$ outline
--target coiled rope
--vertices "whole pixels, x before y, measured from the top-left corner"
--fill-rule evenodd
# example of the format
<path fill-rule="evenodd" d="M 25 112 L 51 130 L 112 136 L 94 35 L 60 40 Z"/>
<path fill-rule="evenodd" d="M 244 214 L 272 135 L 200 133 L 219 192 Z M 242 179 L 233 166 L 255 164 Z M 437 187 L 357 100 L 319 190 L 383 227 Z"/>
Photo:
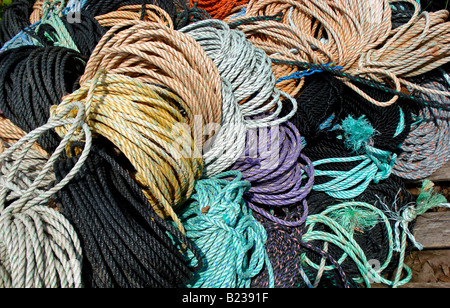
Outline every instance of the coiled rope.
<path fill-rule="evenodd" d="M 180 229 L 184 230 L 173 209 L 187 200 L 193 191 L 195 181 L 202 173 L 202 160 L 197 148 L 194 132 L 191 131 L 189 135 L 181 135 L 177 127 L 177 123 L 190 125 L 194 120 L 192 112 L 180 98 L 169 91 L 157 86 L 141 83 L 136 79 L 121 75 L 106 73 L 100 70 L 93 79 L 83 83 L 80 89 L 65 97 L 60 105 L 52 107 L 52 112 L 58 113 L 63 108 L 76 102 L 81 102 L 86 106 L 87 114 L 86 120 L 93 132 L 105 137 L 117 146 L 130 161 L 135 170 L 134 177 L 141 186 L 150 203 L 161 217 L 171 217 Z M 65 134 L 64 129 L 58 128 L 59 134 Z"/>
<path fill-rule="evenodd" d="M 287 122 L 282 125 L 263 130 L 252 130 L 247 133 L 245 156 L 241 158 L 230 168 L 241 172 L 244 180 L 251 182 L 251 188 L 244 196 L 251 209 L 266 218 L 276 223 L 292 227 L 298 227 L 304 224 L 308 213 L 306 197 L 310 192 L 314 183 L 314 170 L 311 160 L 302 153 L 300 135 L 297 129 L 291 123 Z M 306 182 L 301 181 L 303 176 L 308 178 Z"/>
<path fill-rule="evenodd" d="M 153 5 L 144 5 L 145 9 L 144 11 L 142 5 L 126 5 L 128 6 L 123 6 L 112 12 L 97 16 L 95 18 L 99 23 L 102 27 L 109 28 L 113 27 L 115 25 L 131 20 L 142 20 L 166 25 L 170 28 L 174 28 L 173 22 L 169 14 L 165 11 L 157 6 Z"/>
<path fill-rule="evenodd" d="M 349 257 L 355 263 L 361 274 L 361 279 L 368 288 L 374 281 L 398 288 L 411 280 L 411 269 L 404 262 L 407 242 L 408 238 L 421 250 L 420 244 L 415 241 L 409 229 L 409 224 L 419 216 L 429 209 L 437 206 L 448 207 L 443 196 L 435 194 L 429 181 L 425 181 L 422 188 L 422 193 L 415 204 L 410 204 L 398 209 L 394 206 L 387 207 L 380 198 L 380 204 L 386 206 L 380 209 L 371 204 L 360 202 L 348 202 L 332 206 L 328 208 L 319 214 L 309 216 L 307 222 L 308 229 L 303 238 L 306 242 L 315 240 L 328 242 L 338 247 L 344 252 L 339 263 Z M 373 268 L 365 256 L 363 250 L 354 239 L 355 230 L 359 232 L 373 228 L 377 224 L 382 224 L 386 230 L 389 241 L 387 259 L 379 267 Z M 383 272 L 389 265 L 392 259 L 394 250 L 399 252 L 397 270 L 392 280 L 384 278 Z M 308 257 L 304 256 L 303 261 L 320 272 L 334 270 L 334 266 L 328 267 L 323 264 L 319 265 L 311 261 Z M 325 226 L 334 233 L 314 229 L 321 224 Z M 390 220 L 396 220 L 394 229 L 390 224 Z"/>
<path fill-rule="evenodd" d="M 196 183 L 195 191 L 190 200 L 179 214 L 186 229 L 186 235 L 198 248 L 205 261 L 205 267 L 186 287 L 197 288 L 249 288 L 251 281 L 262 269 L 265 264 L 270 271 L 269 287 L 273 287 L 273 281 L 271 265 L 264 246 L 267 238 L 266 231 L 255 219 L 243 198 L 244 193 L 250 188 L 250 183 L 243 180 L 239 172 L 231 171 L 206 179 L 202 179 Z"/>
<path fill-rule="evenodd" d="M 364 116 L 358 119 L 348 116 L 341 124 L 343 135 L 337 135 L 336 138 L 340 138 L 344 142 L 324 140 L 313 147 L 305 148 L 305 154 L 309 156 L 313 161 L 316 181 L 313 187 L 313 190 L 325 192 L 334 198 L 341 199 L 351 199 L 361 194 L 371 182 L 377 183 L 388 178 L 391 174 L 392 170 L 397 154 L 389 151 L 380 149 L 372 145 L 373 137 L 375 132 L 373 128 Z"/>
<path fill-rule="evenodd" d="M 3 153 L 8 147 L 17 142 L 27 134 L 22 130 L 16 126 L 9 120 L 2 115 L 0 117 L 0 153 Z M 42 157 L 48 157 L 48 153 L 44 150 L 36 143 L 32 147 L 33 150 L 40 153 Z"/>
<path fill-rule="evenodd" d="M 82 287 L 81 273 L 82 257 L 82 249 L 76 233 L 71 224 L 65 217 L 55 210 L 47 206 L 50 198 L 67 184 L 77 173 L 89 154 L 92 139 L 89 128 L 83 121 L 85 115 L 83 105 L 75 103 L 62 110 L 60 114 L 53 117 L 44 125 L 32 131 L 0 155 L 1 173 L 0 207 L 1 211 L 0 222 L 0 266 L 2 274 L 0 282 L 3 287 L 44 287 L 48 288 L 65 287 Z M 86 139 L 86 146 L 77 163 L 58 184 L 49 187 L 48 179 L 52 179 L 52 165 L 63 153 L 65 147 L 74 136 L 78 130 L 78 136 Z M 59 146 L 48 160 L 36 159 L 30 148 L 44 132 L 61 125 L 71 125 Z M 74 109 L 78 110 L 76 116 L 72 119 L 66 120 L 62 118 Z"/>
<path fill-rule="evenodd" d="M 192 110 L 193 115 L 200 117 L 201 124 L 216 123 L 221 123 L 222 111 L 221 87 L 220 76 L 213 62 L 208 57 L 200 45 L 187 35 L 156 23 L 132 20 L 112 27 L 101 40 L 90 58 L 86 67 L 85 73 L 81 79 L 81 84 L 92 78 L 101 67 L 110 73 L 127 75 L 141 81 L 166 87 L 179 96 Z M 202 131 L 198 130 L 196 140 L 203 141 L 202 145 L 207 140 L 206 136 L 202 136 Z"/>
<path fill-rule="evenodd" d="M 397 159 L 393 171 L 393 173 L 406 179 L 414 180 L 427 178 L 447 163 L 450 158 L 449 142 L 450 134 L 450 128 L 449 124 L 450 112 L 431 108 L 421 109 L 417 114 L 416 119 L 411 128 L 411 131 L 406 140 L 402 145 L 402 152 Z M 438 78 L 428 75 L 430 79 L 424 83 L 427 88 L 435 88 L 439 90 L 449 90 L 449 85 L 444 78 Z M 424 99 L 439 100 L 448 105 L 450 104 L 450 100 L 447 98 L 430 94 L 427 95 L 423 94 Z"/>
<path fill-rule="evenodd" d="M 398 93 L 404 85 L 422 92 L 446 95 L 450 93 L 428 89 L 408 82 L 405 78 L 420 75 L 448 62 L 448 50 L 446 42 L 448 27 L 445 22 L 449 12 L 443 11 L 432 13 L 420 12 L 418 4 L 412 0 L 405 1 L 414 5 L 415 13 L 409 22 L 393 30 L 391 23 L 391 8 L 388 0 L 378 1 L 356 1 L 350 0 L 337 3 L 324 3 L 319 1 L 299 2 L 288 0 L 269 0 L 265 1 L 250 1 L 246 10 L 245 18 L 266 15 L 272 16 L 281 13 L 283 17 L 281 22 L 271 21 L 258 21 L 238 26 L 256 46 L 263 49 L 272 59 L 305 62 L 319 64 L 334 63 L 342 67 L 344 71 L 357 76 L 366 77 L 380 83 L 389 79 Z M 388 101 L 382 102 L 374 100 L 349 81 L 344 82 L 363 97 L 376 105 L 387 106 L 397 101 L 398 94 Z M 293 72 L 284 73 L 285 66 L 274 68 L 277 77 L 286 76 Z M 302 87 L 287 85 L 292 89 L 290 93 L 295 96 Z"/>
<path fill-rule="evenodd" d="M 271 65 L 270 60 L 262 50 L 256 48 L 247 40 L 242 32 L 230 29 L 225 22 L 217 20 L 208 20 L 195 23 L 179 30 L 190 35 L 204 48 L 207 54 L 211 57 L 218 68 L 222 77 L 230 81 L 233 88 L 233 92 L 241 107 L 242 112 L 245 117 L 255 116 L 255 119 L 246 119 L 245 123 L 248 128 L 266 127 L 280 124 L 290 119 L 295 113 L 297 109 L 296 101 L 291 97 L 275 88 L 275 77 L 270 69 Z M 274 120 L 274 118 L 279 116 L 283 108 L 282 96 L 293 105 L 287 116 Z M 261 117 L 265 114 L 268 117 Z M 274 111 L 269 113 L 266 111 Z"/>
<path fill-rule="evenodd" d="M 232 92 L 233 97 L 228 100 L 229 95 L 223 95 L 223 113 L 220 130 L 209 151 L 203 155 L 206 162 L 206 176 L 212 176 L 220 173 L 235 163 L 244 151 L 246 130 L 254 128 L 262 128 L 279 125 L 287 120 L 295 114 L 297 106 L 294 99 L 274 88 L 275 78 L 270 68 L 270 60 L 262 51 L 254 48 L 241 32 L 230 29 L 225 22 L 208 20 L 194 23 L 180 30 L 181 32 L 189 34 L 203 47 L 206 53 L 214 62 L 218 69 L 222 79 L 222 88 Z M 293 106 L 286 116 L 281 118 L 276 118 L 284 108 L 281 96 L 285 96 Z M 211 155 L 217 161 L 213 166 L 208 166 Z M 226 140 L 237 140 L 232 143 L 226 142 Z M 273 114 L 266 111 L 274 109 Z M 236 119 L 234 126 L 231 119 Z M 226 155 L 218 155 L 219 151 Z M 225 108 L 231 110 L 226 113 Z"/>
<path fill-rule="evenodd" d="M 212 18 L 219 19 L 224 19 L 231 14 L 236 7 L 242 6 L 248 4 L 249 0 L 230 0 L 232 1 L 216 0 L 211 1 L 205 0 L 197 0 L 199 1 L 190 0 L 191 6 L 195 4 L 201 9 L 205 10 L 210 14 Z"/>
<path fill-rule="evenodd" d="M 120 8 L 125 6 L 144 5 L 152 5 L 157 6 L 161 8 L 168 13 L 173 22 L 176 16 L 176 8 L 174 0 L 87 0 L 83 7 L 82 11 L 91 16 L 95 17 L 119 10 Z"/>
<path fill-rule="evenodd" d="M 10 40 L 26 27 L 30 25 L 28 18 L 31 12 L 31 8 L 28 0 L 15 0 L 9 5 L 4 8 L 1 21 L 0 22 L 0 46 L 3 46 L 6 42 Z"/>
<path fill-rule="evenodd" d="M 61 211 L 73 224 L 85 249 L 83 275 L 86 287 L 105 288 L 167 288 L 180 287 L 192 279 L 194 273 L 203 266 L 202 260 L 189 241 L 174 227 L 168 222 L 161 219 L 152 208 L 142 190 L 124 167 L 120 156 L 114 155 L 112 148 L 96 140 L 89 157 L 76 177 L 58 193 Z M 62 179 L 73 167 L 78 158 L 74 154 L 71 158 L 55 162 L 55 173 L 58 180 Z M 180 250 L 175 247 L 174 240 L 183 245 L 197 261 L 197 267 L 189 267 Z M 72 150 L 83 145 L 73 143 Z"/>
<path fill-rule="evenodd" d="M 2 66 L 0 73 L 0 109 L 9 120 L 27 133 L 45 124 L 50 117 L 50 107 L 60 103 L 63 96 L 74 91 L 78 86 L 78 78 L 83 74 L 85 59 L 80 53 L 61 47 L 42 47 L 27 46 L 6 51 L 0 54 L 0 62 Z M 44 150 L 50 153 L 54 151 L 60 142 L 58 135 L 53 131 L 47 131 L 38 142 Z"/>

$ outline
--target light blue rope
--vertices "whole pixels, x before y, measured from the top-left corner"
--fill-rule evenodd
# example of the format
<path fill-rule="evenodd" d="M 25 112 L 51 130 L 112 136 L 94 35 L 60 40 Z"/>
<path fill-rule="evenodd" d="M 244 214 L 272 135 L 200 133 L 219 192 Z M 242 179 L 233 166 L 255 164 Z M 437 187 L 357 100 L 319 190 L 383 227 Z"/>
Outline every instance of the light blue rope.
<path fill-rule="evenodd" d="M 401 107 L 399 107 L 400 113 L 400 119 L 399 123 L 397 127 L 396 134 L 395 132 L 394 138 L 401 134 L 405 129 L 406 128 L 405 123 L 405 115 Z"/>
<path fill-rule="evenodd" d="M 186 287 L 193 288 L 249 288 L 251 284 L 251 279 L 260 273 L 265 266 L 269 272 L 269 286 L 274 288 L 274 281 L 273 270 L 265 246 L 267 239 L 267 234 L 263 226 L 252 216 L 252 212 L 247 206 L 242 196 L 252 187 L 248 181 L 243 181 L 241 173 L 236 171 L 229 171 L 208 179 L 200 180 L 196 183 L 194 192 L 187 205 L 178 215 L 186 231 L 186 235 L 194 244 L 204 260 L 204 267 Z"/>
<path fill-rule="evenodd" d="M 356 156 L 350 157 L 328 158 L 313 162 L 315 170 L 315 177 L 325 176 L 334 179 L 322 184 L 317 184 L 313 186 L 313 190 L 324 192 L 334 198 L 348 200 L 356 197 L 363 193 L 372 182 L 377 183 L 388 178 L 392 173 L 397 154 L 387 151 L 378 149 L 369 145 L 371 128 L 370 124 L 362 117 L 356 121 L 351 117 L 346 119 L 347 123 L 353 123 L 347 126 L 347 130 L 341 138 L 346 138 L 345 142 L 347 147 L 356 150 L 361 154 Z M 347 171 L 325 170 L 320 170 L 321 165 L 340 163 L 352 163 L 354 162 L 360 162 L 357 166 L 352 169 Z M 366 134 L 360 134 L 356 131 L 350 131 L 359 129 L 366 130 Z M 357 138 L 353 136 L 348 136 L 347 134 L 353 133 Z M 340 125 L 341 129 L 346 126 Z"/>

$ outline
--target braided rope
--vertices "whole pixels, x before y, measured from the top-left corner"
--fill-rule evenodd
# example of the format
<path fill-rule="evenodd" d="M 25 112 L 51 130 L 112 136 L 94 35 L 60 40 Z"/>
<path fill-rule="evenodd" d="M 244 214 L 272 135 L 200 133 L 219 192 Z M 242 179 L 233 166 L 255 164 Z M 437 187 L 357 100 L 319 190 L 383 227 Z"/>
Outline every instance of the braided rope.
<path fill-rule="evenodd" d="M 85 111 L 81 104 L 74 103 L 61 110 L 60 114 L 54 116 L 44 125 L 32 131 L 0 155 L 1 172 L 0 179 L 0 208 L 1 212 L 0 221 L 0 272 L 2 273 L 0 283 L 2 287 L 53 287 L 82 287 L 81 274 L 82 255 L 81 246 L 76 233 L 65 217 L 55 210 L 47 206 L 49 199 L 66 185 L 78 172 L 89 154 L 91 142 L 90 128 L 84 123 Z M 86 139 L 86 147 L 78 161 L 63 180 L 55 185 L 50 185 L 54 178 L 52 170 L 53 163 L 61 156 L 66 146 L 80 129 L 84 132 L 78 136 Z M 44 158 L 28 160 L 34 157 L 31 147 L 44 132 L 62 125 L 71 125 L 57 149 L 48 160 Z M 64 120 L 63 117 L 74 110 L 78 110 L 74 119 Z"/>
<path fill-rule="evenodd" d="M 200 45 L 188 35 L 153 22 L 135 21 L 130 21 L 116 25 L 109 30 L 98 44 L 87 64 L 85 72 L 81 79 L 81 84 L 92 78 L 101 67 L 110 73 L 127 75 L 141 81 L 166 87 L 176 94 L 192 109 L 193 115 L 201 117 L 202 122 L 205 126 L 210 123 L 221 123 L 222 113 L 222 95 L 220 76 L 213 62 L 208 57 Z M 202 131 L 197 130 L 197 140 L 205 142 L 207 140 L 206 136 L 202 136 Z"/>
<path fill-rule="evenodd" d="M 163 88 L 138 82 L 136 79 L 122 75 L 110 74 L 101 71 L 90 81 L 85 82 L 79 90 L 65 97 L 60 105 L 52 108 L 52 112 L 57 112 L 71 103 L 79 101 L 86 105 L 87 115 L 87 122 L 94 133 L 104 136 L 117 146 L 130 161 L 136 171 L 134 175 L 137 181 L 143 188 L 144 192 L 157 213 L 163 217 L 170 216 L 177 224 L 179 228 L 183 230 L 178 218 L 173 209 L 188 199 L 194 187 L 194 181 L 201 175 L 202 169 L 201 155 L 196 146 L 195 134 L 192 129 L 194 118 L 189 108 L 179 97 Z M 183 134 L 182 128 L 189 128 L 188 134 Z M 64 134 L 64 129 L 58 127 L 57 132 Z"/>
<path fill-rule="evenodd" d="M 274 281 L 270 261 L 264 246 L 268 236 L 262 225 L 257 222 L 243 199 L 243 195 L 250 187 L 250 183 L 242 180 L 241 173 L 234 171 L 229 171 L 211 178 L 198 181 L 190 201 L 182 211 L 180 217 L 186 229 L 186 236 L 191 239 L 204 257 L 205 261 L 205 267 L 187 287 L 196 288 L 250 288 L 251 279 L 257 275 L 265 264 L 269 269 L 270 275 L 269 286 L 273 287 Z"/>
<path fill-rule="evenodd" d="M 445 95 L 450 95 L 449 91 L 438 91 L 418 86 L 409 82 L 405 79 L 431 70 L 449 61 L 450 57 L 447 41 L 450 29 L 445 21 L 449 13 L 445 11 L 431 13 L 425 12 L 420 13 L 418 4 L 412 0 L 405 0 L 415 6 L 415 13 L 409 22 L 393 30 L 391 23 L 391 8 L 389 3 L 397 0 L 381 0 L 365 1 L 343 0 L 338 2 L 277 0 L 267 0 L 265 1 L 250 1 L 246 11 L 245 18 L 268 15 L 284 14 L 281 22 L 267 20 L 244 23 L 238 26 L 256 46 L 263 49 L 270 56 L 280 60 L 307 62 L 318 64 L 335 63 L 352 75 L 369 78 L 378 82 L 390 80 L 397 91 L 401 91 L 403 86 L 411 87 L 421 92 Z M 376 101 L 349 81 L 345 81 L 347 85 L 370 102 L 380 106 L 387 106 L 397 102 L 398 95 L 385 102 Z M 291 88 L 291 94 L 295 96 L 302 87 L 296 80 L 288 80 L 276 86 L 281 87 L 285 86 Z M 291 74 L 286 72 L 284 67 L 274 69 L 276 76 L 280 78 Z"/>

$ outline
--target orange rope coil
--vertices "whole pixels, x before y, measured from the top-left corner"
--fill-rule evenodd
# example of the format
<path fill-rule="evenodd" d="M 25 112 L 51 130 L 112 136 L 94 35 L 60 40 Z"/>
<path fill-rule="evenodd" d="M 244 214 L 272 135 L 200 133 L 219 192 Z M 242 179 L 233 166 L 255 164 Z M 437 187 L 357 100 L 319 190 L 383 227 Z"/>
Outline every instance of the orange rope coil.
<path fill-rule="evenodd" d="M 235 8 L 241 6 L 246 5 L 250 0 L 190 0 L 191 7 L 197 3 L 197 7 L 206 11 L 210 14 L 212 18 L 219 19 L 224 19 L 228 16 L 233 13 Z"/>
<path fill-rule="evenodd" d="M 415 14 L 408 23 L 392 31 L 390 4 L 399 0 L 369 1 L 343 0 L 338 1 L 304 0 L 299 1 L 289 0 L 251 0 L 247 6 L 246 15 L 238 19 L 260 16 L 271 16 L 282 13 L 281 21 L 257 21 L 238 26 L 256 46 L 262 49 L 271 57 L 282 60 L 306 62 L 318 64 L 333 63 L 342 67 L 347 73 L 368 78 L 378 82 L 390 81 L 399 92 L 404 85 L 424 92 L 447 95 L 450 93 L 426 89 L 409 83 L 406 79 L 429 71 L 450 61 L 450 26 L 446 20 L 449 12 L 443 11 L 431 13 L 421 12 L 417 3 L 413 0 L 405 0 L 415 6 Z M 295 97 L 302 88 L 302 80 L 286 80 L 276 86 Z M 285 77 L 301 68 L 290 68 L 285 65 L 273 65 L 276 77 Z M 352 84 L 346 83 L 372 103 L 382 106 L 392 105 L 398 97 L 386 102 L 375 101 Z"/>

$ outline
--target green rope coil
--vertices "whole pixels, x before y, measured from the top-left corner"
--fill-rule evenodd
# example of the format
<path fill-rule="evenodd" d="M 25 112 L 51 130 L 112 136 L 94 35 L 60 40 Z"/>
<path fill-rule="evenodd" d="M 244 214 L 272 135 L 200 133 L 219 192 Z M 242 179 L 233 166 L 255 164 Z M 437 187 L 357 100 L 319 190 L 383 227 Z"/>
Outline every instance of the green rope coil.
<path fill-rule="evenodd" d="M 266 231 L 261 224 L 256 221 L 243 198 L 244 194 L 250 189 L 250 182 L 242 180 L 241 172 L 229 171 L 208 179 L 197 181 L 193 195 L 184 210 L 178 214 L 186 230 L 186 235 L 198 249 L 204 260 L 205 267 L 187 287 L 192 288 L 249 288 L 252 278 L 262 271 L 265 265 L 269 271 L 269 284 L 272 288 L 274 284 L 273 270 L 265 248 L 267 237 Z"/>

